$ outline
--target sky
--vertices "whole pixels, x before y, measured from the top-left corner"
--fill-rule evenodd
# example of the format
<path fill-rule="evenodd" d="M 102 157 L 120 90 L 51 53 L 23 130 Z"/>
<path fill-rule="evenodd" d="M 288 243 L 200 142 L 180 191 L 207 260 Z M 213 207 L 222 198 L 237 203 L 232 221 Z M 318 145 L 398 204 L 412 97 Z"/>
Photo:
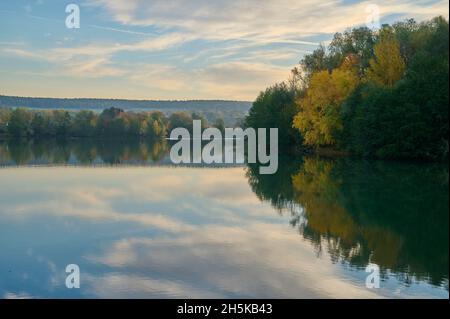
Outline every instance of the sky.
<path fill-rule="evenodd" d="M 317 48 L 319 44 L 328 44 L 335 32 L 341 32 L 352 27 L 365 25 L 374 15 L 374 4 L 379 10 L 381 24 L 411 18 L 421 21 L 439 15 L 448 18 L 449 2 L 440 0 L 390 0 L 368 1 L 344 0 L 136 0 L 18 0 L 14 1 L 0 0 L 0 95 L 48 97 L 67 97 L 143 99 L 171 100 L 198 99 L 254 100 L 260 91 L 273 84 L 286 80 L 292 68 L 298 64 L 302 57 Z M 80 29 L 66 28 L 66 6 L 72 3 L 80 7 Z"/>

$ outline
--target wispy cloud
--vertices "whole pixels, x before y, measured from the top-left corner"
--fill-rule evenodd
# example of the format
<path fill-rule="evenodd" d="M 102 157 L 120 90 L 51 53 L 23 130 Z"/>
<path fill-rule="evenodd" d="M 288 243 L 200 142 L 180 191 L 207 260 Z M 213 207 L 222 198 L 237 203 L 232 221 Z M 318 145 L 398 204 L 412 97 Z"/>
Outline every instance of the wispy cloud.
<path fill-rule="evenodd" d="M 135 26 L 156 26 L 168 28 L 176 28 L 194 33 L 204 38 L 225 40 L 230 39 L 245 39 L 258 42 L 301 41 L 301 37 L 322 33 L 333 33 L 352 26 L 364 24 L 367 18 L 366 8 L 372 1 L 350 2 L 339 0 L 302 0 L 270 0 L 262 2 L 258 0 L 235 1 L 211 1 L 207 2 L 199 0 L 186 1 L 180 0 L 168 1 L 158 0 L 154 1 L 126 0 L 109 1 L 105 0 L 88 0 L 89 5 L 100 7 L 107 11 L 116 21 L 124 25 Z M 395 1 L 383 0 L 376 3 L 380 8 L 383 16 L 394 15 L 419 18 L 440 14 L 448 15 L 448 1 L 430 1 L 426 0 L 412 1 L 399 0 Z M 314 44 L 307 41 L 304 44 Z"/>
<path fill-rule="evenodd" d="M 127 88 L 127 92 L 110 92 L 114 96 L 137 98 L 223 98 L 252 100 L 266 86 L 286 79 L 289 71 L 304 55 L 312 51 L 321 43 L 328 43 L 334 32 L 365 24 L 368 14 L 366 10 L 371 1 L 323 0 L 222 0 L 214 1 L 192 0 L 156 0 L 152 1 L 136 0 L 85 0 L 81 4 L 81 30 L 72 32 L 64 28 L 65 13 L 51 15 L 55 5 L 47 2 L 31 2 L 30 11 L 19 5 L 0 6 L 0 12 L 6 17 L 14 17 L 21 20 L 31 19 L 32 28 L 24 29 L 4 18 L 0 23 L 3 29 L 12 31 L 0 34 L 0 62 L 7 66 L 0 77 L 0 85 L 7 91 L 15 92 L 24 90 L 23 73 L 33 73 L 37 78 L 39 73 L 48 78 L 49 73 L 65 77 L 64 86 L 72 83 L 71 92 L 99 97 L 100 92 L 108 92 L 108 86 Z M 427 19 L 437 15 L 448 16 L 448 0 L 377 0 L 383 23 L 406 18 Z M 48 87 L 40 95 L 53 95 L 57 92 L 67 92 L 70 88 L 60 86 L 57 90 L 48 83 Z M 98 79 L 88 87 L 83 87 L 79 80 L 84 79 Z M 52 34 L 40 42 L 34 38 L 45 34 Z M 17 59 L 28 60 L 26 68 Z M 7 34 L 17 34 L 17 39 L 13 39 Z"/>

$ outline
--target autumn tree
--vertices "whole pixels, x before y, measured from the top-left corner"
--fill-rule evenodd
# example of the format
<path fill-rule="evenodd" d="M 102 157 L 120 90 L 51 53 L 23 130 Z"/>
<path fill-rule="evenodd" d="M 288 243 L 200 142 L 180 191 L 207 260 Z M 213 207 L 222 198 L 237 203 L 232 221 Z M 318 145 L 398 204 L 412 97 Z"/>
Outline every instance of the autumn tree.
<path fill-rule="evenodd" d="M 0 135 L 3 135 L 7 134 L 8 128 L 8 124 L 11 114 L 11 110 L 9 109 L 4 108 L 0 108 Z"/>
<path fill-rule="evenodd" d="M 156 112 L 152 112 L 149 121 L 151 121 L 152 134 L 154 135 L 150 136 L 156 138 L 161 138 L 166 136 L 168 132 L 167 133 L 169 121 L 165 115 L 162 112 L 158 111 L 154 111 Z"/>
<path fill-rule="evenodd" d="M 128 112 L 127 115 L 129 122 L 129 130 L 128 134 L 131 136 L 137 137 L 144 136 L 147 130 L 148 123 L 147 121 L 147 117 L 145 113 L 142 113 Z"/>
<path fill-rule="evenodd" d="M 337 142 L 337 136 L 342 129 L 340 110 L 342 102 L 353 92 L 360 82 L 356 67 L 357 57 L 350 55 L 339 68 L 335 69 L 331 73 L 327 71 L 321 71 L 313 74 L 306 96 L 302 98 L 297 102 L 300 112 L 295 116 L 293 124 L 295 128 L 299 129 L 304 139 L 305 144 L 311 146 L 334 146 Z"/>
<path fill-rule="evenodd" d="M 397 40 L 391 28 L 385 27 L 380 33 L 380 37 L 379 41 L 374 48 L 374 56 L 369 63 L 370 65 L 367 71 L 367 80 L 384 87 L 393 87 L 394 84 L 403 77 L 406 68 L 404 60 L 401 54 L 399 42 Z"/>

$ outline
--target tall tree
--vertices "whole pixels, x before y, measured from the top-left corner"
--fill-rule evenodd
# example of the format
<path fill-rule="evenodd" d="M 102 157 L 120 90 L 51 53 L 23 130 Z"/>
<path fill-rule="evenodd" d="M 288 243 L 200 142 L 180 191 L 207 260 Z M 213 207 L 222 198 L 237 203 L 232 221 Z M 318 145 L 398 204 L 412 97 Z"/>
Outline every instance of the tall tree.
<path fill-rule="evenodd" d="M 380 37 L 379 41 L 374 48 L 374 57 L 369 61 L 370 66 L 367 71 L 367 79 L 375 84 L 386 87 L 392 87 L 396 82 L 402 78 L 405 72 L 406 65 L 400 51 L 400 45 L 393 32 L 392 28 L 386 27 L 380 31 Z"/>
<path fill-rule="evenodd" d="M 292 122 L 297 110 L 295 103 L 295 99 L 296 95 L 295 88 L 290 87 L 285 83 L 281 83 L 273 86 L 260 93 L 260 94 L 253 104 L 245 121 L 245 126 L 255 128 L 278 128 L 279 132 L 279 141 L 280 145 L 292 145 L 301 141 L 301 137 L 298 131 L 292 127 Z"/>
<path fill-rule="evenodd" d="M 313 74 L 310 84 L 305 97 L 299 99 L 297 103 L 300 111 L 294 118 L 293 126 L 299 130 L 304 138 L 304 144 L 312 146 L 332 146 L 336 145 L 338 136 L 342 128 L 340 109 L 343 102 L 353 92 L 360 82 L 356 66 L 358 60 L 353 56 L 349 56 L 339 68 L 332 71 L 332 73 L 325 71 L 321 71 Z"/>

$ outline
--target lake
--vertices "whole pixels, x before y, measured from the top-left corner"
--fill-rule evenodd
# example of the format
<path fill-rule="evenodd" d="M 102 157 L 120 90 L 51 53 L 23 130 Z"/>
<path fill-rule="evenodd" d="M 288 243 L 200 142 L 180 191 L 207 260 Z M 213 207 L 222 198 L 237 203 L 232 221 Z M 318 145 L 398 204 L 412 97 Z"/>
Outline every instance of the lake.
<path fill-rule="evenodd" d="M 346 158 L 280 157 L 278 172 L 274 175 L 260 175 L 257 164 L 228 166 L 172 165 L 167 155 L 170 146 L 165 142 L 153 142 L 102 140 L 34 141 L 0 140 L 0 298 L 423 298 L 448 298 L 449 210 L 449 170 L 446 164 L 386 162 Z M 79 289 L 68 289 L 65 284 L 67 264 L 78 264 L 81 276 Z M 380 288 L 366 287 L 366 268 L 370 263 L 380 269 Z"/>

